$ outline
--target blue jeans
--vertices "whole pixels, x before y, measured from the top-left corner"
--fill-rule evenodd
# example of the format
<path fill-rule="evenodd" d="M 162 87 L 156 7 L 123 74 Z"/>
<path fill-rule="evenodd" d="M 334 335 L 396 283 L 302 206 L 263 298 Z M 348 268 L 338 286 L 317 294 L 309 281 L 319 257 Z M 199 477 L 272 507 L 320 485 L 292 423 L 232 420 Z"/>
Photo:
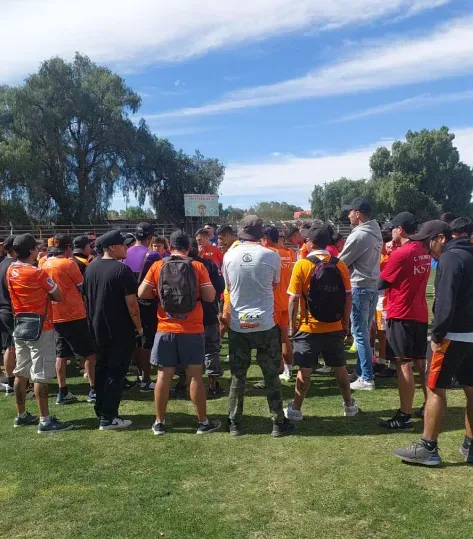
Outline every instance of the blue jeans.
<path fill-rule="evenodd" d="M 357 372 L 364 380 L 369 381 L 373 380 L 372 359 L 372 348 L 370 344 L 370 331 L 376 310 L 376 306 L 378 297 L 378 291 L 374 288 L 353 288 L 352 293 L 353 303 L 351 317 L 351 329 L 357 348 L 357 353 L 358 357 L 357 364 Z"/>

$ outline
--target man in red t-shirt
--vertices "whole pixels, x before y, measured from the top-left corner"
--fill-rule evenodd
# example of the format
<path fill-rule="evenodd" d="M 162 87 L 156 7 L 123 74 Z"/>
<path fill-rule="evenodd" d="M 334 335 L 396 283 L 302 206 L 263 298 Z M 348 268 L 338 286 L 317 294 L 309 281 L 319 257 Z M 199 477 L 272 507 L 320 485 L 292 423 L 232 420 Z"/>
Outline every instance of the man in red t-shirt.
<path fill-rule="evenodd" d="M 220 270 L 222 265 L 223 259 L 223 255 L 221 251 L 214 245 L 210 241 L 209 236 L 209 232 L 204 228 L 200 228 L 202 229 L 197 230 L 195 237 L 199 247 L 198 252 L 199 257 L 212 260 Z"/>
<path fill-rule="evenodd" d="M 387 303 L 387 326 L 386 330 L 387 348 L 387 359 L 396 362 L 399 394 L 400 398 L 400 408 L 392 419 L 382 422 L 382 426 L 391 430 L 402 431 L 413 431 L 412 410 L 415 391 L 415 387 L 412 363 L 414 363 L 420 374 L 422 387 L 425 395 L 425 377 L 428 318 L 428 309 L 426 299 L 426 288 L 429 278 L 431 266 L 431 257 L 422 242 L 412 241 L 408 236 L 415 233 L 417 227 L 414 216 L 408 212 L 402 212 L 392 219 L 392 232 L 393 242 L 399 246 L 393 251 L 380 275 L 378 289 L 386 289 Z"/>

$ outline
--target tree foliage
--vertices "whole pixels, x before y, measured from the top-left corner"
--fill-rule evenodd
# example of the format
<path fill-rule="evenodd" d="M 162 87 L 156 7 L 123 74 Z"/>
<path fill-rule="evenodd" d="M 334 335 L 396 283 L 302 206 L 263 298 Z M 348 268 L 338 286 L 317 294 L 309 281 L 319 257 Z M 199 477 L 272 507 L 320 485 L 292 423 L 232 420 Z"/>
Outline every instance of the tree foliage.
<path fill-rule="evenodd" d="M 362 180 L 351 180 L 343 178 L 322 186 L 315 186 L 312 193 L 311 204 L 314 216 L 324 219 L 341 217 L 341 207 L 357 196 L 365 197 L 373 203 L 375 216 L 380 219 L 387 219 L 402 211 L 411 211 L 420 221 L 434 218 L 444 211 L 450 211 L 460 215 L 470 215 L 472 211 L 473 172 L 471 168 L 460 160 L 458 151 L 453 144 L 454 136 L 445 126 L 437 130 L 408 131 L 405 141 L 396 141 L 391 148 L 379 147 L 370 158 L 371 178 Z"/>
<path fill-rule="evenodd" d="M 115 190 L 121 190 L 126 195 L 136 192 L 141 206 L 147 197 L 161 219 L 170 220 L 183 216 L 183 193 L 216 193 L 223 178 L 224 168 L 216 159 L 206 159 L 197 151 L 193 157 L 175 149 L 170 142 L 153 136 L 143 120 L 137 125 L 131 119 L 141 106 L 141 97 L 126 85 L 123 79 L 106 68 L 95 64 L 87 57 L 77 54 L 71 64 L 57 57 L 44 62 L 37 73 L 27 78 L 23 87 L 0 87 L 0 193 L 3 199 L 22 204 L 31 218 L 37 220 L 50 220 L 60 223 L 84 223 L 105 218 Z"/>
<path fill-rule="evenodd" d="M 155 215 L 153 211 L 149 208 L 145 209 L 139 206 L 130 206 L 125 209 L 119 211 L 113 210 L 109 210 L 107 213 L 107 218 L 111 220 L 117 219 L 132 220 L 141 220 L 145 221 L 148 219 L 155 220 Z"/>
<path fill-rule="evenodd" d="M 294 212 L 303 211 L 303 208 L 284 202 L 271 201 L 273 202 L 260 202 L 248 209 L 248 214 L 257 214 L 261 219 L 274 221 L 281 220 L 288 220 L 293 219 Z"/>

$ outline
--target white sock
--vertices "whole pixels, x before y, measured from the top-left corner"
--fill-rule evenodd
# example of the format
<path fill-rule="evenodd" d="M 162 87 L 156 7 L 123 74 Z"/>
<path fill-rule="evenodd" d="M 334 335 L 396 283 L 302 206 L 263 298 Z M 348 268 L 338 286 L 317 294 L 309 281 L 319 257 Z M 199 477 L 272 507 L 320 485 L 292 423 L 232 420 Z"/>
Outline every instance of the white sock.
<path fill-rule="evenodd" d="M 48 424 L 50 421 L 50 417 L 49 415 L 47 416 L 40 416 L 40 423 L 44 425 Z"/>
<path fill-rule="evenodd" d="M 164 425 L 165 424 L 165 420 L 156 419 L 155 422 L 155 424 L 159 424 L 160 423 Z"/>
<path fill-rule="evenodd" d="M 209 421 L 207 417 L 204 422 L 203 420 L 201 423 L 201 424 L 206 425 L 210 424 L 209 423 Z"/>
<path fill-rule="evenodd" d="M 287 375 L 291 375 L 291 369 L 292 365 L 290 365 L 284 364 L 284 374 Z"/>
<path fill-rule="evenodd" d="M 26 409 L 23 413 L 18 415 L 19 418 L 25 418 L 27 416 L 27 412 Z"/>

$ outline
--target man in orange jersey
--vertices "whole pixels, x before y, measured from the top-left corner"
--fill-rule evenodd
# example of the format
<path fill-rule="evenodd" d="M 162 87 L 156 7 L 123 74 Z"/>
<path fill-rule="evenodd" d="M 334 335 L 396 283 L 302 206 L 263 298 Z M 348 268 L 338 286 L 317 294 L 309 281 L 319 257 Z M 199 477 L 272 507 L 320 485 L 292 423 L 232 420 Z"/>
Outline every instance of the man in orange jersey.
<path fill-rule="evenodd" d="M 287 240 L 292 244 L 298 247 L 298 254 L 297 259 L 300 260 L 305 258 L 308 256 L 309 252 L 306 242 L 307 237 L 308 229 L 304 228 L 299 229 L 295 226 L 293 226 L 288 229 L 286 236 Z"/>
<path fill-rule="evenodd" d="M 202 263 L 189 258 L 190 238 L 185 232 L 178 230 L 170 236 L 171 256 L 163 260 L 155 262 L 148 272 L 138 290 L 138 296 L 142 299 L 150 299 L 154 297 L 154 290 L 158 290 L 159 297 L 158 316 L 158 326 L 151 355 L 151 363 L 158 366 L 158 376 L 155 388 L 155 401 L 156 419 L 152 426 L 152 430 L 155 435 L 165 435 L 165 416 L 171 384 L 177 366 L 184 368 L 190 380 L 190 395 L 195 407 L 198 420 L 197 434 L 206 434 L 218 430 L 222 424 L 218 421 L 210 421 L 207 416 L 205 391 L 202 378 L 205 355 L 205 345 L 202 302 L 211 302 L 215 300 L 215 290 L 211 282 L 208 271 Z"/>
<path fill-rule="evenodd" d="M 209 237 L 209 233 L 206 229 L 202 228 L 196 232 L 195 238 L 197 241 L 199 248 L 199 257 L 212 260 L 220 270 L 223 260 L 223 255 L 221 251 L 214 245 L 210 243 Z"/>
<path fill-rule="evenodd" d="M 78 399 L 67 389 L 66 372 L 67 360 L 75 355 L 85 358 L 85 371 L 88 375 L 90 386 L 87 401 L 94 404 L 96 399 L 95 388 L 95 347 L 89 331 L 83 298 L 81 293 L 83 282 L 83 277 L 76 262 L 71 258 L 73 239 L 67 235 L 61 234 L 54 237 L 54 246 L 56 250 L 56 256 L 48 259 L 44 266 L 44 270 L 59 287 L 65 299 L 60 303 L 53 303 L 53 318 L 56 341 L 56 369 L 59 388 L 55 404 L 62 405 L 74 402 Z"/>
<path fill-rule="evenodd" d="M 14 237 L 13 247 L 18 259 L 10 265 L 7 271 L 7 282 L 15 317 L 24 313 L 35 313 L 42 317 L 43 322 L 39 339 L 35 340 L 25 340 L 15 337 L 16 360 L 14 389 L 16 398 L 17 414 L 14 423 L 14 427 L 20 427 L 37 422 L 37 417 L 26 411 L 25 404 L 25 398 L 29 378 L 34 382 L 34 390 L 38 407 L 40 412 L 40 422 L 38 428 L 38 433 L 54 433 L 72 429 L 73 425 L 69 423 L 64 423 L 49 415 L 48 394 L 48 383 L 55 377 L 55 353 L 51 301 L 60 302 L 63 298 L 57 284 L 50 278 L 46 272 L 34 267 L 38 254 L 36 239 L 30 234 L 25 234 Z"/>
<path fill-rule="evenodd" d="M 293 361 L 292 345 L 288 337 L 289 315 L 288 307 L 289 303 L 289 296 L 287 291 L 290 281 L 294 263 L 292 251 L 279 245 L 279 232 L 276 227 L 270 226 L 265 229 L 262 244 L 266 247 L 276 251 L 279 255 L 281 260 L 281 268 L 280 281 L 274 292 L 274 318 L 275 324 L 279 327 L 281 335 L 282 351 L 282 356 L 284 364 L 284 372 L 280 376 L 281 380 L 290 381 L 292 377 L 291 372 Z"/>

